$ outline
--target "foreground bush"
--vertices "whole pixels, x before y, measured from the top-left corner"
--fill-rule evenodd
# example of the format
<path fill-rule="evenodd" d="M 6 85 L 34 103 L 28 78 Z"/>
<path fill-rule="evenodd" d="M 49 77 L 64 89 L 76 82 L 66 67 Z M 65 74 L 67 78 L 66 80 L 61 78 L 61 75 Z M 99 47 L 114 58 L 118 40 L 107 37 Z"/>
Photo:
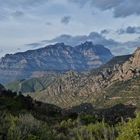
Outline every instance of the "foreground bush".
<path fill-rule="evenodd" d="M 46 122 L 38 120 L 31 115 L 30 113 L 23 114 L 17 115 L 19 116 L 14 116 L 7 112 L 1 112 L 0 110 L 0 140 L 140 140 L 140 112 L 135 119 L 131 119 L 127 122 L 123 122 L 118 124 L 115 126 L 111 126 L 103 121 L 99 122 L 91 116 L 80 116 L 78 119 L 74 120 L 70 119 L 59 122 L 59 121 L 54 124 L 54 123 L 49 126 Z"/>
<path fill-rule="evenodd" d="M 40 121 L 35 119 L 31 114 L 20 115 L 19 117 L 10 115 L 11 114 L 6 114 L 8 115 L 3 116 L 3 119 L 1 116 L 1 126 L 0 124 L 1 140 L 2 138 L 2 137 L 6 137 L 6 139 L 11 140 L 49 140 L 53 139 L 52 136 L 52 135 L 46 123 Z M 3 133 L 3 136 L 2 135 Z"/>
<path fill-rule="evenodd" d="M 125 122 L 121 125 L 119 127 L 119 135 L 117 139 L 118 140 L 140 140 L 140 113 L 138 113 L 136 118 L 134 119 L 130 119 L 126 124 Z"/>

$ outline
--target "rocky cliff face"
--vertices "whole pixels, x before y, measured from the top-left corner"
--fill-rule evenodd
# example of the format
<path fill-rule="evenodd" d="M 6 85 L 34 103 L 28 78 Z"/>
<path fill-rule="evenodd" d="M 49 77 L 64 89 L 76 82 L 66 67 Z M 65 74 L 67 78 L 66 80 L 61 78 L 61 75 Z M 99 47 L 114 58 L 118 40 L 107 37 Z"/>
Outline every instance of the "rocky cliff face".
<path fill-rule="evenodd" d="M 54 45 L 50 45 L 44 48 L 39 49 L 35 50 L 31 50 L 26 52 L 13 54 L 8 54 L 4 57 L 0 59 L 0 82 L 9 82 L 14 80 L 19 79 L 29 78 L 32 74 L 36 72 L 51 71 L 65 71 L 72 70 L 81 71 L 99 67 L 100 65 L 105 63 L 112 58 L 112 55 L 110 51 L 103 46 L 101 45 L 94 45 L 90 42 L 85 42 L 85 43 L 75 47 L 68 46 L 63 43 L 59 43 Z"/>
<path fill-rule="evenodd" d="M 114 83 L 118 81 L 126 81 L 130 79 L 135 78 L 140 76 L 140 48 L 138 48 L 134 53 L 133 55 L 126 56 L 127 60 L 126 60 L 122 63 L 119 64 L 117 63 L 113 65 L 115 66 L 111 67 L 106 68 L 108 67 L 102 68 L 102 70 L 96 75 L 97 76 L 93 75 L 94 76 L 99 80 L 96 81 L 100 81 L 100 85 L 102 85 L 104 87 L 108 87 Z"/>
<path fill-rule="evenodd" d="M 118 68 L 118 72 L 115 73 L 112 79 L 112 81 L 120 79 L 119 80 L 125 81 L 134 77 L 140 76 L 140 48 L 138 48 L 134 53 L 130 59 L 123 64 L 123 65 Z"/>
<path fill-rule="evenodd" d="M 93 47 L 93 46 L 92 42 L 85 42 L 84 44 L 77 46 L 76 47 L 77 51 L 79 51 L 85 59 L 86 63 L 88 69 L 92 69 L 98 67 L 103 64 L 104 64 L 110 60 L 111 57 L 112 59 L 112 55 L 108 49 L 107 49 L 102 45 L 97 45 Z"/>

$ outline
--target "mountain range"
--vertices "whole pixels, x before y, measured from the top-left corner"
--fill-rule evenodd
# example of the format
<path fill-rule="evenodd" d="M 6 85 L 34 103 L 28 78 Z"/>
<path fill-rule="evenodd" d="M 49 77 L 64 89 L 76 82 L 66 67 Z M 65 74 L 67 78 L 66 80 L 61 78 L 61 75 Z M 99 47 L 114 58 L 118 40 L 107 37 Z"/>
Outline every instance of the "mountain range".
<path fill-rule="evenodd" d="M 0 83 L 5 83 L 17 80 L 27 79 L 31 77 L 37 76 L 38 74 L 41 75 L 45 73 L 54 72 L 65 72 L 70 70 L 81 71 L 90 70 L 94 68 L 96 68 L 109 61 L 113 56 L 110 51 L 110 50 L 106 48 L 102 45 L 95 45 L 94 46 L 92 42 L 86 42 L 77 46 L 73 47 L 66 45 L 63 43 L 58 43 L 54 45 L 49 45 L 43 48 L 42 48 L 35 50 L 31 50 L 14 54 L 8 54 L 1 58 L 0 61 L 0 73 L 1 77 L 0 79 Z"/>
<path fill-rule="evenodd" d="M 85 73 L 79 73 L 75 71 L 69 71 L 64 74 L 63 73 L 61 74 L 52 73 L 47 75 L 39 75 L 38 77 L 34 77 L 29 79 L 18 80 L 10 82 L 10 83 L 4 85 L 8 88 L 7 89 L 13 90 L 11 91 L 21 92 L 25 94 L 26 93 L 33 93 L 45 90 L 45 89 L 56 81 L 60 82 L 57 80 L 62 77 L 67 75 L 68 76 L 73 74 L 74 75 L 78 75 L 80 77 L 86 77 L 90 72 L 90 75 L 97 75 L 102 71 L 105 69 L 113 69 L 115 64 L 120 65 L 122 64 L 129 59 L 132 55 L 126 55 L 124 56 L 119 56 L 113 57 L 110 61 L 103 65 L 98 68 L 93 69 L 89 72 Z"/>
<path fill-rule="evenodd" d="M 51 79 L 49 85 L 46 81 L 48 81 L 49 77 L 37 78 L 36 79 L 32 78 L 28 80 L 21 81 L 17 81 L 17 83 L 11 83 L 5 86 L 14 91 L 20 91 L 27 94 L 32 93 L 31 96 L 37 100 L 57 105 L 61 107 L 69 107 L 77 105 L 88 102 L 98 106 L 102 106 L 106 105 L 107 106 L 118 103 L 124 103 L 129 104 L 133 103 L 135 105 L 139 105 L 139 94 L 140 88 L 139 90 L 140 77 L 139 79 L 140 73 L 140 50 L 139 48 L 131 55 L 113 57 L 110 61 L 103 65 L 86 73 L 80 73 L 73 71 L 66 72 L 65 74 L 54 75 L 52 76 L 50 75 Z M 28 92 L 25 92 L 24 88 L 28 88 Z M 41 83 L 41 89 L 39 83 Z"/>

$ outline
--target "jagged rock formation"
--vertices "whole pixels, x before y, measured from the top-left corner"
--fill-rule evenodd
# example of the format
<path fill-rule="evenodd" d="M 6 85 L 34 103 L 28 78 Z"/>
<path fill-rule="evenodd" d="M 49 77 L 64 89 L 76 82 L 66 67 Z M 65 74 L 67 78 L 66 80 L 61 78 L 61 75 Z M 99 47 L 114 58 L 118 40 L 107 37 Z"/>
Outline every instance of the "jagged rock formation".
<path fill-rule="evenodd" d="M 135 52 L 131 58 L 130 56 L 130 59 L 121 66 L 119 68 L 117 73 L 115 73 L 112 79 L 113 80 L 119 80 L 117 79 L 125 81 L 126 80 L 130 79 L 134 77 L 140 76 L 140 48 L 138 48 Z"/>
<path fill-rule="evenodd" d="M 19 79 L 23 79 L 28 78 L 36 73 L 44 72 L 57 71 L 62 72 L 70 70 L 82 71 L 92 69 L 98 67 L 103 64 L 104 64 L 112 58 L 112 54 L 111 53 L 108 49 L 101 45 L 94 45 L 90 42 L 86 42 L 78 46 L 74 47 L 73 47 L 66 45 L 63 43 L 59 43 L 54 45 L 50 45 L 44 48 L 39 49 L 35 50 L 31 50 L 26 52 L 13 54 L 8 54 L 4 57 L 0 59 L 0 82 L 8 82 Z"/>

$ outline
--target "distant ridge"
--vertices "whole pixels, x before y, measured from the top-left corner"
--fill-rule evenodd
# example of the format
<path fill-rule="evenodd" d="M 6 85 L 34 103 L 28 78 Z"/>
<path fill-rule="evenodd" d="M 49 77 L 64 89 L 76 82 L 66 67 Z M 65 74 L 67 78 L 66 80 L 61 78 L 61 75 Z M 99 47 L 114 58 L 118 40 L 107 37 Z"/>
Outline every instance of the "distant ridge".
<path fill-rule="evenodd" d="M 9 82 L 11 81 L 29 78 L 33 73 L 42 72 L 62 72 L 72 70 L 81 71 L 88 70 L 99 67 L 100 65 L 104 64 L 112 58 L 113 56 L 110 51 L 110 50 L 106 48 L 102 45 L 93 45 L 92 42 L 86 42 L 82 44 L 75 47 L 68 46 L 63 43 L 58 43 L 54 45 L 50 45 L 46 47 L 35 50 L 31 50 L 24 52 L 13 54 L 8 54 L 1 58 L 0 61 L 0 82 L 3 83 Z"/>

